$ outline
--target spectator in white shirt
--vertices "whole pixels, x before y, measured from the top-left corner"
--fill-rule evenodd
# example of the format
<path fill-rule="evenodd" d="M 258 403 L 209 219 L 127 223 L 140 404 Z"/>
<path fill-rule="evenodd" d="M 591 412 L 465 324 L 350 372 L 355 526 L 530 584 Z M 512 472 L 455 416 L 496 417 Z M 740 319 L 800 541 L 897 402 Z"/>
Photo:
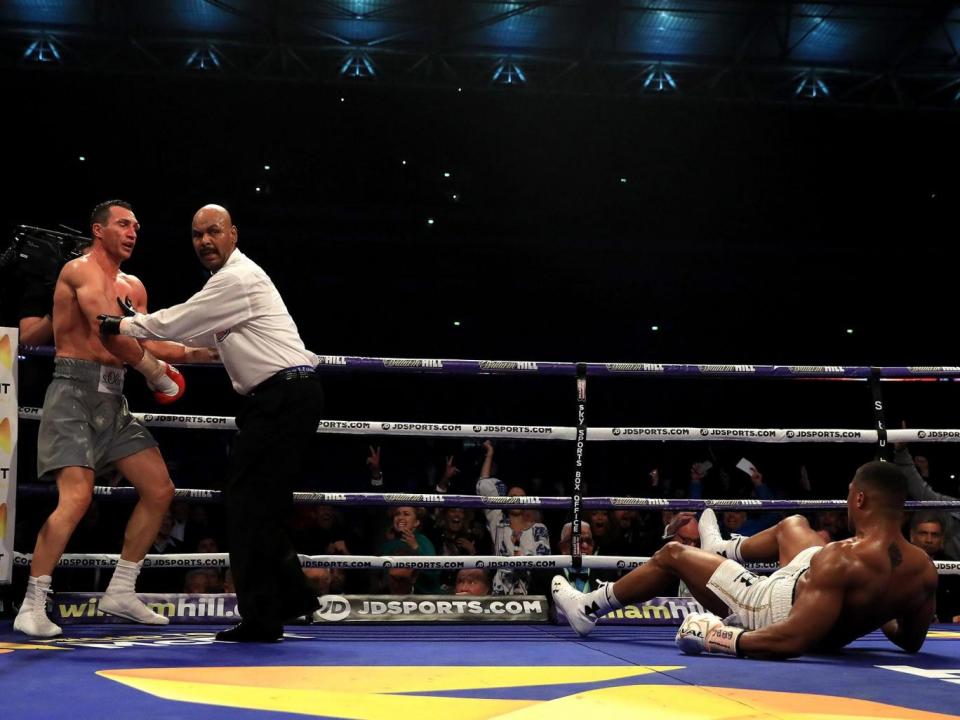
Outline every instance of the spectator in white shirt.
<path fill-rule="evenodd" d="M 547 526 L 534 520 L 534 513 L 521 507 L 515 507 L 505 512 L 499 509 L 484 509 L 495 554 L 506 557 L 517 556 L 550 555 L 551 550 Z M 494 445 L 488 440 L 483 443 L 486 454 L 477 485 L 478 495 L 523 496 L 527 493 L 521 488 L 514 486 L 507 489 L 503 482 L 491 476 L 493 465 Z M 497 595 L 529 595 L 532 578 L 529 570 L 498 569 L 493 581 L 492 594 Z"/>

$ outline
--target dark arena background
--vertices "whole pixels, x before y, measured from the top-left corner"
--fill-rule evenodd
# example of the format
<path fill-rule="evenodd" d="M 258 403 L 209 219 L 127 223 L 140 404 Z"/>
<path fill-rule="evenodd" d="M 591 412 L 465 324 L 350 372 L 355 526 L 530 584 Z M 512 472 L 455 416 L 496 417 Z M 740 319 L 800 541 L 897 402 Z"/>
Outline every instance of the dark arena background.
<path fill-rule="evenodd" d="M 0 77 L 4 122 L 0 254 L 24 225 L 88 235 L 91 208 L 110 197 L 130 201 L 142 228 L 125 270 L 144 281 L 152 311 L 185 301 L 208 279 L 191 246 L 191 218 L 207 202 L 230 208 L 242 250 L 270 274 L 310 351 L 348 358 L 466 359 L 565 363 L 569 372 L 379 372 L 323 367 L 325 419 L 499 427 L 502 431 L 318 434 L 301 490 L 322 493 L 434 493 L 450 462 L 457 467 L 448 493 L 475 496 L 487 438 L 495 443 L 497 477 L 537 498 L 572 497 L 574 443 L 517 438 L 511 426 L 575 427 L 578 419 L 572 363 L 684 364 L 697 372 L 588 373 L 590 428 L 960 428 L 960 350 L 954 336 L 960 254 L 960 3 L 939 1 L 573 0 L 498 2 L 479 0 L 167 0 L 163 2 L 9 0 L 0 5 Z M 960 592 L 952 583 L 921 653 L 907 656 L 876 632 L 839 653 L 779 662 L 684 656 L 674 648 L 672 623 L 614 620 L 585 640 L 551 620 L 549 575 L 534 576 L 530 596 L 542 605 L 503 622 L 440 622 L 419 604 L 412 622 L 325 622 L 288 627 L 284 643 L 251 647 L 214 642 L 233 596 L 223 585 L 187 590 L 187 569 L 144 568 L 139 589 L 165 597 L 208 596 L 212 619 L 156 628 L 108 623 L 102 613 L 65 625 L 61 639 L 36 641 L 11 630 L 28 575 L 24 560 L 0 589 L 0 717 L 389 717 L 539 717 L 562 713 L 730 718 L 954 718 L 960 669 Z M 855 468 L 876 457 L 894 460 L 893 443 L 716 441 L 588 442 L 583 497 L 784 501 L 843 500 Z M 52 370 L 51 341 L 18 353 L 15 551 L 27 556 L 57 496 L 36 478 L 36 420 Z M 334 502 L 336 538 L 310 504 L 298 505 L 295 524 L 303 555 L 327 556 L 335 539 L 363 557 L 385 556 L 390 498 L 350 507 Z M 152 427 L 177 488 L 220 491 L 232 432 L 159 422 Z M 186 366 L 187 395 L 163 409 L 133 372 L 124 390 L 135 413 L 235 417 L 242 402 L 221 366 Z M 180 497 L 170 523 L 196 527 L 151 553 L 228 553 L 221 504 Z M 955 442 L 910 442 L 912 455 L 929 461 L 922 477 L 940 498 L 948 537 L 960 527 L 960 453 Z M 131 505 L 119 494 L 98 498 L 66 552 L 117 553 Z M 585 511 L 599 554 L 646 557 L 661 545 L 665 519 L 655 504 L 636 519 L 648 544 L 618 552 L 615 511 Z M 328 570 L 319 592 L 355 603 L 389 602 L 385 570 Z M 53 588 L 76 610 L 103 592 L 110 571 L 82 565 L 57 569 Z M 0 268 L 0 327 L 16 327 L 28 269 L 15 259 Z M 570 507 L 543 505 L 552 558 Z M 478 555 L 492 554 L 481 505 L 470 505 Z M 805 367 L 814 378 L 765 377 L 759 366 Z M 441 513 L 424 501 L 423 533 L 442 535 Z M 383 484 L 371 484 L 370 451 L 380 448 Z M 947 537 L 938 560 L 955 564 L 960 543 Z M 869 367 L 910 369 L 898 376 L 869 380 Z M 763 487 L 737 464 L 747 459 L 759 470 Z M 828 519 L 815 508 L 806 515 L 826 533 Z M 439 579 L 454 600 L 454 576 Z M 861 368 L 858 376 L 823 368 Z M 96 483 L 124 487 L 122 476 Z M 202 536 L 218 547 L 197 550 Z"/>

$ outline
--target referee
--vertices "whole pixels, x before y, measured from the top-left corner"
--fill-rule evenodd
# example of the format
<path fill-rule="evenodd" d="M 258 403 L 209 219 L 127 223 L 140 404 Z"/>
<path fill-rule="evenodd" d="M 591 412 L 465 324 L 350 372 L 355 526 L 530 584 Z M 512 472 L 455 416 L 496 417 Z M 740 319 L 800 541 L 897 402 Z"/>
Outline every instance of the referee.
<path fill-rule="evenodd" d="M 242 621 L 237 625 L 216 634 L 218 640 L 241 642 L 273 642 L 282 639 L 284 621 L 307 615 L 320 608 L 318 598 L 309 590 L 287 525 L 292 514 L 294 485 L 305 469 L 306 450 L 314 440 L 321 414 L 323 394 L 315 369 L 319 358 L 307 350 L 277 289 L 264 271 L 237 248 L 238 232 L 227 209 L 217 205 L 206 205 L 194 214 L 191 239 L 198 259 L 212 275 L 201 290 L 183 303 L 148 314 L 126 313 L 128 317 L 100 316 L 101 332 L 145 339 L 179 340 L 194 345 L 215 345 L 235 390 L 246 399 L 236 419 L 238 430 L 231 447 L 224 493 L 231 565 Z"/>

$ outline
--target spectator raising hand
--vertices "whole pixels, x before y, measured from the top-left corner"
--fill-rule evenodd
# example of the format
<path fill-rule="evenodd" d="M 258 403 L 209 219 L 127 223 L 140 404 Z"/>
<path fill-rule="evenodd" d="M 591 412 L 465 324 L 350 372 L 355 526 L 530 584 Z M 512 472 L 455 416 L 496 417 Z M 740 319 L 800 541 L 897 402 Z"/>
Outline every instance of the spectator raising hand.
<path fill-rule="evenodd" d="M 495 553 L 503 557 L 518 556 L 549 555 L 551 550 L 547 526 L 534 520 L 530 512 L 518 506 L 505 511 L 496 508 L 484 510 Z M 487 496 L 523 496 L 527 493 L 519 485 L 508 488 L 502 481 L 490 475 L 494 467 L 494 444 L 488 440 L 483 443 L 486 454 L 477 485 L 477 494 Z M 496 595 L 529 594 L 532 580 L 530 571 L 499 569 L 494 577 L 492 593 Z"/>
<path fill-rule="evenodd" d="M 446 456 L 444 473 L 436 486 L 436 492 L 443 493 L 449 492 L 450 485 L 454 477 L 461 472 L 454 462 L 455 458 L 453 455 Z"/>
<path fill-rule="evenodd" d="M 366 462 L 370 472 L 370 482 L 373 487 L 378 487 L 383 485 L 383 476 L 380 462 L 381 450 L 379 446 L 375 447 L 371 445 L 369 448 L 369 455 Z"/>

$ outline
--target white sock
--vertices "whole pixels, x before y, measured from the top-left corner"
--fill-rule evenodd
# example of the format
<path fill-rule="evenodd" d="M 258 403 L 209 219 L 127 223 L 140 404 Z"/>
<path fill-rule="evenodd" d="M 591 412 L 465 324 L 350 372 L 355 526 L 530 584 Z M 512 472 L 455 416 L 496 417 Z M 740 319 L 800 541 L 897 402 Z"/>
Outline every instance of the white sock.
<path fill-rule="evenodd" d="M 623 605 L 615 595 L 613 591 L 614 582 L 610 582 L 603 585 L 590 593 L 586 593 L 583 599 L 589 608 L 591 613 L 599 617 L 607 614 L 615 610 L 623 607 Z"/>
<path fill-rule="evenodd" d="M 111 594 L 120 593 L 131 593 L 135 592 L 135 585 L 143 562 L 134 562 L 125 560 L 120 558 L 105 593 Z"/>
<path fill-rule="evenodd" d="M 698 522 L 698 527 L 700 535 L 702 549 L 712 552 L 740 563 L 744 562 L 740 549 L 741 543 L 747 536 L 734 535 L 728 540 L 724 540 L 721 535 L 715 513 L 710 507 L 703 511 Z"/>
<path fill-rule="evenodd" d="M 741 552 L 741 545 L 749 536 L 732 535 L 729 540 L 722 541 L 721 546 L 717 549 L 717 554 L 742 564 L 745 562 Z"/>

